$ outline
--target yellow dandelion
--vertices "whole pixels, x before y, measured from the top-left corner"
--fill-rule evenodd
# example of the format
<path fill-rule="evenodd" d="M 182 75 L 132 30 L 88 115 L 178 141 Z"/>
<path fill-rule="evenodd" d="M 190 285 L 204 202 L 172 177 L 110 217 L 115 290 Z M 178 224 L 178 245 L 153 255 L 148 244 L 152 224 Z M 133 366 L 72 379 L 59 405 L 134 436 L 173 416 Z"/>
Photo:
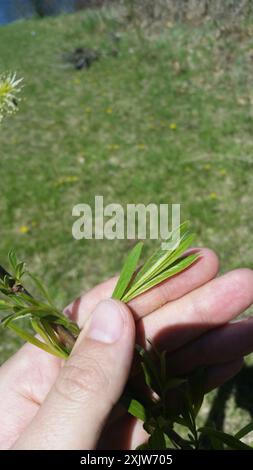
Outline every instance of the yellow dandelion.
<path fill-rule="evenodd" d="M 212 200 L 217 200 L 218 198 L 218 196 L 216 192 L 211 192 L 209 195 L 209 199 Z"/>
<path fill-rule="evenodd" d="M 76 176 L 74 175 L 70 175 L 68 176 L 61 177 L 55 182 L 56 186 L 61 186 L 67 184 L 71 184 L 76 182 L 80 179 Z"/>
<path fill-rule="evenodd" d="M 204 170 L 209 171 L 211 169 L 211 165 L 209 164 L 205 164 L 203 167 Z"/>
<path fill-rule="evenodd" d="M 27 234 L 29 231 L 29 227 L 25 225 L 23 225 L 19 227 L 19 230 L 18 228 L 19 233 L 23 234 Z"/>
<path fill-rule="evenodd" d="M 108 114 L 112 114 L 113 111 L 112 108 L 108 107 L 106 110 L 107 115 Z"/>
<path fill-rule="evenodd" d="M 219 174 L 222 176 L 226 176 L 227 174 L 227 173 L 226 169 L 222 168 L 219 170 Z"/>
<path fill-rule="evenodd" d="M 111 144 L 107 146 L 108 150 L 117 150 L 121 147 L 117 144 Z"/>
<path fill-rule="evenodd" d="M 138 144 L 137 147 L 139 150 L 146 150 L 147 149 L 147 145 L 143 144 Z"/>
<path fill-rule="evenodd" d="M 171 130 L 176 130 L 177 126 L 177 124 L 175 123 L 171 123 L 170 122 L 169 127 Z"/>
<path fill-rule="evenodd" d="M 81 82 L 82 81 L 78 78 L 75 78 L 73 81 L 74 84 L 79 85 Z"/>

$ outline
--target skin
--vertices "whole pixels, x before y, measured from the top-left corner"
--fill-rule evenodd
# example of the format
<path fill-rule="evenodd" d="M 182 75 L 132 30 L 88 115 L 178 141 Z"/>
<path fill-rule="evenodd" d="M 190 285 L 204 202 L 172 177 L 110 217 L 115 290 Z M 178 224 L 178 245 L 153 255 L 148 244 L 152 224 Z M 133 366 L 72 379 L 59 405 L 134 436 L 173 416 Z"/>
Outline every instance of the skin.
<path fill-rule="evenodd" d="M 253 351 L 253 318 L 230 323 L 253 303 L 253 272 L 249 269 L 237 269 L 218 277 L 218 260 L 216 254 L 207 249 L 201 249 L 201 258 L 187 270 L 129 302 L 128 307 L 120 302 L 109 299 L 116 282 L 116 277 L 101 284 L 72 303 L 66 311 L 83 329 L 70 357 L 66 363 L 28 344 L 24 346 L 0 368 L 0 411 L 2 426 L 0 432 L 0 449 L 116 449 L 133 449 L 147 438 L 139 422 L 125 413 L 116 404 L 123 390 L 130 372 L 135 341 L 149 347 L 149 340 L 168 352 L 168 368 L 174 376 L 187 373 L 202 365 L 208 366 L 206 392 L 218 386 L 239 372 L 243 364 L 243 356 Z"/>

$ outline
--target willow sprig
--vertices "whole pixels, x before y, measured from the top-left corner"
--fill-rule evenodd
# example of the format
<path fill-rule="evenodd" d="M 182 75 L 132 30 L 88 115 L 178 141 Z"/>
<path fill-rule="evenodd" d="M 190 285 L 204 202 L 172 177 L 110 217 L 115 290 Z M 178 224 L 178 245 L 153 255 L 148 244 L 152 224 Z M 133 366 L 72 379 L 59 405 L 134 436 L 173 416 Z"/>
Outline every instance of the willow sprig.
<path fill-rule="evenodd" d="M 59 357 L 66 359 L 69 355 L 77 337 L 80 331 L 77 325 L 61 312 L 57 308 L 54 303 L 49 294 L 39 279 L 28 271 L 23 262 L 18 262 L 16 255 L 14 251 L 10 251 L 8 256 L 11 274 L 2 267 L 0 269 L 0 292 L 4 295 L 5 299 L 0 301 L 0 310 L 5 311 L 6 315 L 2 318 L 1 323 L 3 327 L 7 327 L 11 329 L 23 339 L 34 344 L 44 350 Z M 23 285 L 23 281 L 25 277 L 29 277 L 36 289 L 38 296 L 36 297 L 32 296 Z M 17 324 L 18 320 L 28 319 L 31 326 L 35 333 L 39 335 L 41 339 L 33 336 L 21 325 Z"/>
<path fill-rule="evenodd" d="M 112 296 L 115 298 L 124 302 L 128 302 L 139 295 L 143 293 L 167 279 L 179 273 L 187 268 L 196 261 L 199 256 L 198 253 L 182 255 L 190 247 L 194 239 L 194 235 L 189 231 L 189 223 L 187 220 L 179 227 L 180 237 L 174 248 L 166 250 L 160 248 L 147 260 L 139 271 L 135 274 L 143 247 L 143 243 L 139 242 L 133 249 L 128 256 L 123 267 L 122 271 Z M 174 231 L 178 231 L 178 226 Z"/>
<path fill-rule="evenodd" d="M 18 261 L 15 252 L 11 251 L 8 256 L 11 274 L 0 266 L 0 292 L 5 296 L 5 300 L 0 300 L 0 310 L 5 311 L 6 315 L 2 318 L 1 323 L 3 327 L 7 327 L 13 330 L 24 339 L 55 355 L 65 358 L 69 355 L 79 333 L 79 327 L 60 311 L 55 305 L 47 290 L 39 279 L 27 270 L 24 263 Z M 142 242 L 138 243 L 129 253 L 114 291 L 112 297 L 127 302 L 163 281 L 189 267 L 198 257 L 198 253 L 183 255 L 184 251 L 192 244 L 193 236 L 189 230 L 189 223 L 185 222 L 180 228 L 181 235 L 176 247 L 169 250 L 158 249 L 144 264 L 140 270 L 136 271 L 140 258 L 143 246 Z M 30 278 L 37 292 L 36 296 L 30 294 L 23 284 L 26 277 Z M 28 319 L 31 327 L 40 338 L 34 337 L 17 321 Z"/>
<path fill-rule="evenodd" d="M 253 449 L 240 440 L 253 430 L 253 423 L 249 424 L 232 436 L 210 427 L 203 427 L 198 429 L 196 419 L 202 404 L 204 396 L 205 369 L 200 368 L 190 375 L 183 377 L 171 377 L 167 370 L 166 352 L 157 350 L 152 343 L 148 351 L 136 344 L 136 349 L 139 360 L 137 370 L 138 378 L 147 389 L 147 394 L 140 393 L 136 388 L 134 382 L 130 379 L 120 400 L 130 414 L 143 421 L 143 426 L 150 438 L 139 449 L 201 449 L 206 439 L 212 449 Z M 2 326 L 12 330 L 24 340 L 62 359 L 67 359 L 80 332 L 78 325 L 59 310 L 47 290 L 38 278 L 28 271 L 24 263 L 18 261 L 15 252 L 11 251 L 8 256 L 10 273 L 0 266 L 0 292 L 3 297 L 0 301 L 0 310 L 6 314 L 1 321 Z M 189 229 L 189 222 L 180 225 L 180 237 L 176 245 L 168 250 L 159 249 L 138 269 L 143 247 L 143 242 L 137 243 L 127 257 L 112 296 L 116 299 L 127 302 L 187 268 L 198 259 L 200 253 L 185 252 L 192 244 L 194 236 Z M 175 393 L 180 400 L 180 409 L 171 409 L 170 402 L 171 393 Z M 25 287 L 25 281 L 29 278 L 35 290 L 35 294 L 31 294 Z M 187 430 L 187 437 L 183 436 L 174 428 L 179 425 Z M 25 318 L 30 323 L 30 329 L 25 323 Z M 31 328 L 36 335 L 30 333 Z"/>

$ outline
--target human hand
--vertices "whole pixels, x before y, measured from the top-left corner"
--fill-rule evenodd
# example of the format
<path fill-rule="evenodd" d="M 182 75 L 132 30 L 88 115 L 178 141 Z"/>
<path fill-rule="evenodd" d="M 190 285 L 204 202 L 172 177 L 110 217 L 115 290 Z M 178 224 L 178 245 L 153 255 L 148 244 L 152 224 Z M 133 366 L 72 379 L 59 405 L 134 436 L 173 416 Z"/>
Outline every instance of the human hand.
<path fill-rule="evenodd" d="M 174 375 L 187 373 L 200 365 L 208 366 L 206 391 L 220 385 L 239 371 L 243 362 L 243 356 L 253 349 L 253 319 L 227 324 L 253 303 L 253 271 L 246 269 L 235 270 L 215 279 L 218 269 L 217 257 L 209 250 L 203 249 L 201 258 L 187 270 L 131 301 L 128 309 L 124 304 L 114 301 L 98 302 L 111 296 L 116 278 L 99 285 L 70 305 L 66 312 L 84 328 L 70 358 L 65 365 L 58 359 L 28 344 L 0 368 L 0 411 L 3 425 L 1 430 L 0 441 L 1 448 L 38 449 L 92 449 L 99 445 L 104 448 L 134 448 L 146 439 L 140 422 L 125 413 L 108 422 L 108 416 L 120 396 L 129 374 L 134 342 L 134 325 L 129 307 L 135 317 L 136 341 L 145 344 L 149 340 L 169 352 L 168 366 Z M 98 312 L 108 336 L 110 326 L 120 329 L 120 318 L 124 321 L 119 339 L 112 343 L 100 341 L 90 337 L 91 320 L 94 310 Z"/>

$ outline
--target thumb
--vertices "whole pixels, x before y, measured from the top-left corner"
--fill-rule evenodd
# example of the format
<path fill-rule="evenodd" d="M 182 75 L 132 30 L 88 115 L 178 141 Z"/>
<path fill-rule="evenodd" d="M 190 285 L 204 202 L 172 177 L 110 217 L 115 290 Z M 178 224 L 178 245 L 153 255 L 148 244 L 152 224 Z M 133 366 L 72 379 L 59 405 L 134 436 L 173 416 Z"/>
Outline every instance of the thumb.
<path fill-rule="evenodd" d="M 28 428 L 15 444 L 14 449 L 91 449 L 95 447 L 106 420 L 113 407 L 120 397 L 128 377 L 132 361 L 134 345 L 134 322 L 130 311 L 126 305 L 118 301 L 110 299 L 99 303 L 91 316 L 89 323 L 81 333 L 70 357 L 63 367 L 55 384 L 37 414 Z"/>

